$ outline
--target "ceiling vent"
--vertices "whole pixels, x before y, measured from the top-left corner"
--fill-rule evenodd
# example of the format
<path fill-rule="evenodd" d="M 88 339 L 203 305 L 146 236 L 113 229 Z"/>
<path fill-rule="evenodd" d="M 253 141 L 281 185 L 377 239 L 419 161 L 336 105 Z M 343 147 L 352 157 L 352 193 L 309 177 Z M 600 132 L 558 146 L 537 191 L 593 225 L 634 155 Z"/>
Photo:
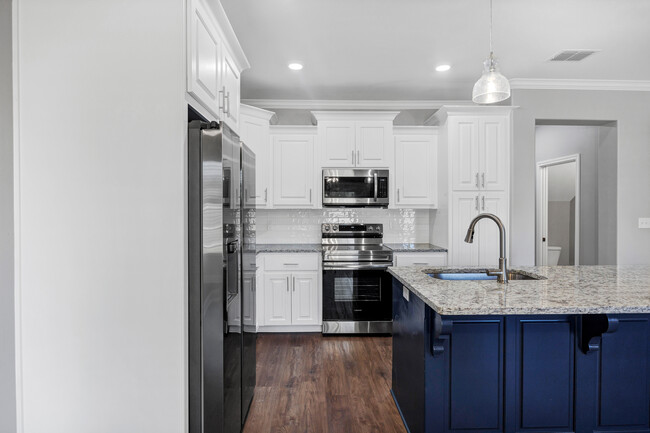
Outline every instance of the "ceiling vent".
<path fill-rule="evenodd" d="M 550 61 L 580 61 L 593 54 L 601 50 L 588 50 L 584 49 L 582 50 L 564 50 L 558 53 L 551 58 L 550 57 Z"/>

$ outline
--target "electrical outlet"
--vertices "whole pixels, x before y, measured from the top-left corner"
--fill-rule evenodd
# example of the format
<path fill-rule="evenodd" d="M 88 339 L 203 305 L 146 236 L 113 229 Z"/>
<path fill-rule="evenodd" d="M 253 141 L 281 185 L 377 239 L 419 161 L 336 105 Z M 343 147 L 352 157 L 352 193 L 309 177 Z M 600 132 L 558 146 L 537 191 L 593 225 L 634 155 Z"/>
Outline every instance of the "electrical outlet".
<path fill-rule="evenodd" d="M 650 229 L 650 218 L 646 217 L 644 218 L 639 218 L 639 220 L 638 227 L 644 229 Z"/>
<path fill-rule="evenodd" d="M 408 302 L 410 301 L 410 294 L 409 290 L 405 287 L 403 285 L 403 294 L 402 294 L 404 299 Z"/>

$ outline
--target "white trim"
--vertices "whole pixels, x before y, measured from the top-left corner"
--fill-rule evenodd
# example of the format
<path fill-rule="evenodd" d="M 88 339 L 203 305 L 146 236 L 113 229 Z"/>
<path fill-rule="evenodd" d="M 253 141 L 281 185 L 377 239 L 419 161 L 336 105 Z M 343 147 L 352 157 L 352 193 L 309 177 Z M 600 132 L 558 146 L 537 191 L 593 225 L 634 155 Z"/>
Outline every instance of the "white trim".
<path fill-rule="evenodd" d="M 491 105 L 485 105 L 474 104 L 470 105 L 446 105 L 441 108 L 424 121 L 425 125 L 443 125 L 449 115 L 479 115 L 483 116 L 492 115 L 506 115 L 511 113 L 515 109 L 520 108 L 517 106 Z"/>
<path fill-rule="evenodd" d="M 436 126 L 398 126 L 393 126 L 393 135 L 437 135 L 439 134 L 439 128 Z"/>
<path fill-rule="evenodd" d="M 395 118 L 399 115 L 399 111 L 311 111 L 311 115 L 317 122 L 322 121 L 357 121 L 361 120 L 372 121 L 382 121 L 393 122 Z"/>
<path fill-rule="evenodd" d="M 388 110 L 429 109 L 438 109 L 444 105 L 473 105 L 472 100 L 302 100 L 280 99 L 242 99 L 242 103 L 266 109 L 282 109 L 331 110 L 361 110 L 365 109 Z"/>
<path fill-rule="evenodd" d="M 21 223 L 20 142 L 20 91 L 19 68 L 19 33 L 18 29 L 19 19 L 19 0 L 12 0 L 12 23 L 13 101 L 13 168 L 14 244 L 14 315 L 15 349 L 15 387 L 16 409 L 16 433 L 24 433 L 24 400 L 22 350 L 23 352 L 22 328 L 21 242 Z"/>
<path fill-rule="evenodd" d="M 308 332 L 313 332 L 322 333 L 322 325 L 276 325 L 272 326 L 258 326 L 258 333 L 285 333 Z"/>
<path fill-rule="evenodd" d="M 597 90 L 620 91 L 650 91 L 650 81 L 646 80 L 600 80 L 578 79 L 543 79 L 521 78 L 510 79 L 511 89 L 516 90 Z"/>
<path fill-rule="evenodd" d="M 226 44 L 230 49 L 235 61 L 240 69 L 240 72 L 247 69 L 250 69 L 250 64 L 238 40 L 235 32 L 220 1 L 219 0 L 206 2 L 213 12 L 218 23 L 219 28 L 226 41 Z"/>
<path fill-rule="evenodd" d="M 277 119 L 276 113 L 256 107 L 245 104 L 240 104 L 240 115 L 244 115 L 258 119 L 268 122 L 273 122 L 273 119 Z"/>
<path fill-rule="evenodd" d="M 549 244 L 548 239 L 548 178 L 547 169 L 552 166 L 575 162 L 576 166 L 575 191 L 575 202 L 574 229 L 575 233 L 574 246 L 574 266 L 579 265 L 580 257 L 579 251 L 580 247 L 580 191 L 581 187 L 580 174 L 580 154 L 575 154 L 537 162 L 536 224 L 535 242 L 536 246 L 536 264 L 539 266 L 547 266 L 548 248 Z M 542 243 L 539 237 L 547 237 L 547 242 Z"/>
<path fill-rule="evenodd" d="M 317 132 L 317 127 L 308 125 L 270 125 L 270 134 L 304 134 L 315 135 Z"/>

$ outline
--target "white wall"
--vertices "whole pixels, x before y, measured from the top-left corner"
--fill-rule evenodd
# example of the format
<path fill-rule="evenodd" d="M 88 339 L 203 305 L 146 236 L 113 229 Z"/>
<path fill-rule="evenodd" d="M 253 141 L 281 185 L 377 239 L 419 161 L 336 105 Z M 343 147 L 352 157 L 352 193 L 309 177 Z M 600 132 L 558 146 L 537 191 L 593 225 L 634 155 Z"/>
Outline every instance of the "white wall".
<path fill-rule="evenodd" d="M 360 223 L 382 223 L 384 227 L 384 243 L 429 243 L 429 210 L 423 209 L 383 209 L 361 208 L 342 208 L 338 209 L 306 210 L 271 210 L 257 209 L 256 214 L 256 240 L 257 244 L 274 243 L 321 243 L 321 223 L 341 223 L 345 224 Z"/>
<path fill-rule="evenodd" d="M 19 371 L 22 381 L 19 392 L 21 430 L 28 433 L 117 432 L 183 432 L 186 427 L 186 299 L 185 161 L 186 113 L 184 101 L 184 7 L 183 0 L 96 0 L 17 0 L 18 79 L 19 85 L 17 167 L 19 225 L 16 237 L 19 247 L 17 273 Z"/>
<path fill-rule="evenodd" d="M 610 126 L 598 126 L 598 189 L 599 193 L 598 206 L 598 237 L 599 241 L 598 264 L 616 264 L 617 256 L 617 193 L 616 189 L 617 179 L 617 169 L 616 164 L 617 158 L 616 127 Z"/>
<path fill-rule="evenodd" d="M 15 367 L 14 289 L 13 212 L 13 168 L 12 63 L 12 13 L 11 0 L 0 0 L 0 349 L 0 408 L 0 432 L 12 432 L 16 430 Z"/>
<path fill-rule="evenodd" d="M 650 216 L 650 201 L 643 191 L 650 183 L 650 96 L 650 92 L 610 91 L 517 90 L 513 90 L 512 104 L 521 108 L 514 110 L 511 192 L 512 207 L 510 228 L 512 243 L 511 261 L 513 265 L 530 265 L 535 263 L 535 119 L 594 120 L 617 122 L 617 201 L 617 264 L 650 264 L 650 230 L 638 229 L 638 217 Z"/>

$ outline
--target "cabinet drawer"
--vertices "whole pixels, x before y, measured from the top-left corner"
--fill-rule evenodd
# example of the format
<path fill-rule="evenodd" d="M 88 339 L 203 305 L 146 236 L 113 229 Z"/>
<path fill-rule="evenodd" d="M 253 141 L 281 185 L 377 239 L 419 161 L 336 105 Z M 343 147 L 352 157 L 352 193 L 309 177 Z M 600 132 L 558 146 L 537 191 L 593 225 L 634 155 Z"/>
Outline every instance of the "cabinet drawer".
<path fill-rule="evenodd" d="M 314 271 L 319 269 L 320 255 L 316 253 L 297 253 L 293 254 L 270 254 L 265 256 L 265 262 L 264 269 L 267 271 L 306 271 L 310 270 Z"/>
<path fill-rule="evenodd" d="M 414 252 L 412 253 L 395 253 L 395 265 L 398 266 L 424 265 L 431 266 L 446 266 L 447 262 L 447 252 L 420 253 Z"/>

